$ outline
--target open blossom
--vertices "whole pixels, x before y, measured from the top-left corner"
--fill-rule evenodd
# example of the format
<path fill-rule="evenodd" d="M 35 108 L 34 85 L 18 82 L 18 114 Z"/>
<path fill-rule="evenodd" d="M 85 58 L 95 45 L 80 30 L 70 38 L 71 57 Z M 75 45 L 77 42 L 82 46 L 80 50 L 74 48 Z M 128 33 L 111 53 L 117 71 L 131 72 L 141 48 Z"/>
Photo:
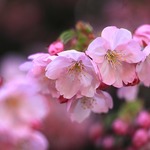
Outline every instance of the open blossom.
<path fill-rule="evenodd" d="M 31 60 L 24 63 L 20 66 L 20 69 L 23 71 L 27 71 L 30 76 L 32 76 L 36 77 L 40 76 L 45 73 L 45 68 L 47 64 L 51 61 L 51 56 L 47 53 L 35 53 L 37 54 L 33 54 L 28 57 L 29 60 Z"/>
<path fill-rule="evenodd" d="M 49 79 L 54 80 L 56 80 L 56 89 L 61 93 L 59 94 L 64 96 L 62 97 L 69 99 L 79 93 L 80 94 L 89 97 L 93 97 L 96 91 L 96 88 L 99 86 L 100 82 L 96 73 L 94 69 L 93 65 L 91 61 L 84 53 L 75 51 L 76 50 L 70 50 L 68 51 L 60 52 L 56 58 L 51 61 L 48 65 L 46 69 L 46 75 Z"/>
<path fill-rule="evenodd" d="M 138 41 L 142 47 L 143 47 L 147 46 L 150 42 L 150 25 L 149 24 L 145 24 L 143 25 L 142 25 L 136 29 L 136 30 L 133 35 L 134 40 Z"/>
<path fill-rule="evenodd" d="M 30 61 L 28 61 L 24 63 L 20 66 L 20 68 L 22 71 L 26 71 L 27 72 L 27 76 L 30 78 L 34 79 L 39 88 L 39 92 L 45 95 L 49 95 L 50 97 L 50 95 L 55 98 L 58 98 L 59 96 L 59 94 L 55 87 L 55 82 L 52 80 L 48 79 L 45 75 L 45 69 L 47 65 L 51 62 L 51 59 L 54 59 L 54 56 L 51 56 L 47 53 L 35 53 L 37 54 L 33 54 L 28 57 Z"/>
<path fill-rule="evenodd" d="M 37 131 L 33 130 L 29 128 L 24 127 L 18 128 L 14 130 L 15 127 L 12 128 L 11 126 L 0 126 L 0 146 L 1 150 L 47 150 L 48 146 L 48 142 L 44 135 L 41 133 Z"/>
<path fill-rule="evenodd" d="M 3 86 L 0 90 L 0 125 L 19 126 L 30 126 L 33 122 L 37 121 L 41 121 L 47 114 L 49 109 L 47 105 L 46 101 L 44 97 L 38 94 L 37 95 L 37 90 L 35 86 L 34 87 L 34 82 L 22 79 L 17 79 L 15 80 L 10 82 L 4 85 Z"/>
<path fill-rule="evenodd" d="M 143 53 L 141 52 L 141 48 L 139 44 L 136 42 L 132 40 L 132 37 L 131 32 L 123 28 L 119 29 L 117 27 L 111 26 L 110 27 L 106 27 L 102 32 L 101 37 L 96 38 L 89 46 L 86 52 L 86 54 L 90 56 L 97 65 L 99 69 L 101 77 L 103 82 L 108 85 L 112 85 L 116 87 L 121 87 L 125 84 L 126 85 L 133 82 L 136 77 L 137 79 L 135 68 L 135 63 L 137 63 L 143 59 Z"/>
<path fill-rule="evenodd" d="M 149 70 L 150 66 L 150 44 L 147 46 L 146 46 L 142 52 L 145 54 L 145 58 L 141 62 L 137 64 L 136 69 L 138 76 L 140 80 L 144 85 L 149 87 L 150 85 L 150 76 L 149 78 L 150 72 L 150 68 Z"/>
<path fill-rule="evenodd" d="M 85 96 L 77 98 L 72 98 L 72 99 L 68 101 L 68 111 L 70 112 L 71 118 L 72 121 L 76 121 L 80 123 L 81 122 L 87 118 L 90 115 L 91 111 L 95 113 L 104 113 L 108 112 L 109 109 L 113 107 L 113 104 L 111 96 L 106 92 L 102 91 L 97 91 L 97 93 L 92 97 L 85 97 Z"/>
<path fill-rule="evenodd" d="M 44 135 L 41 133 L 37 131 L 31 130 L 27 128 L 27 129 L 22 128 L 18 130 L 13 133 L 15 137 L 15 141 L 14 150 L 47 150 L 48 148 L 48 142 Z"/>

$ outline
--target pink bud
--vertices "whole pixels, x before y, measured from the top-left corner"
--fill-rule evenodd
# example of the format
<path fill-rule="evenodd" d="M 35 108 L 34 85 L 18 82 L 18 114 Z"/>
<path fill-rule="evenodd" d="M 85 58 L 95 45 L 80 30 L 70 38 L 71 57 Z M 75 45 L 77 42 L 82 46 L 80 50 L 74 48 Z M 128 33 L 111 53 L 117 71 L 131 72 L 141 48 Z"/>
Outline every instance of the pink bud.
<path fill-rule="evenodd" d="M 116 119 L 113 123 L 113 127 L 112 125 L 114 132 L 115 130 L 116 134 L 123 135 L 127 134 L 128 130 L 128 124 L 122 120 L 120 119 Z"/>
<path fill-rule="evenodd" d="M 138 125 L 144 128 L 149 128 L 150 126 L 150 114 L 148 112 L 144 111 L 140 112 L 139 116 L 138 116 L 136 121 Z"/>
<path fill-rule="evenodd" d="M 138 41 L 139 42 L 141 46 L 145 47 L 147 44 L 148 46 L 148 44 L 150 41 L 150 25 L 149 24 L 146 24 L 142 25 L 136 29 L 136 30 L 133 36 L 134 40 Z"/>
<path fill-rule="evenodd" d="M 132 141 L 134 146 L 136 147 L 140 147 L 144 145 L 148 142 L 148 135 L 146 130 L 144 129 L 140 129 L 136 131 L 133 137 L 133 141 Z"/>
<path fill-rule="evenodd" d="M 113 148 L 115 140 L 114 137 L 110 136 L 106 136 L 106 138 L 105 136 L 102 142 L 102 146 L 107 149 Z"/>
<path fill-rule="evenodd" d="M 62 42 L 60 41 L 57 41 L 53 42 L 53 43 L 49 45 L 48 50 L 49 54 L 51 55 L 55 55 L 64 50 L 64 46 Z"/>
<path fill-rule="evenodd" d="M 103 133 L 103 128 L 101 124 L 99 123 L 95 123 L 97 124 L 94 124 L 91 126 L 89 134 L 90 138 L 91 139 L 96 142 L 100 137 L 101 139 L 101 137 Z"/>

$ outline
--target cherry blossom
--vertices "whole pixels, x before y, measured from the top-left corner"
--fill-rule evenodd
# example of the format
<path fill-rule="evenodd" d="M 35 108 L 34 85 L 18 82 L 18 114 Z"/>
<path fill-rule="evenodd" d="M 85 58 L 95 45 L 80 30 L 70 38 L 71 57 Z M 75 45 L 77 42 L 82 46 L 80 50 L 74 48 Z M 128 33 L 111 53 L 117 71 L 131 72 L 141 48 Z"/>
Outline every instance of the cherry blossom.
<path fill-rule="evenodd" d="M 74 50 L 70 50 L 68 51 L 60 52 L 56 58 L 54 59 L 47 65 L 46 70 L 46 75 L 49 79 L 57 81 L 56 82 L 56 89 L 61 93 L 59 94 L 64 96 L 62 97 L 69 99 L 79 93 L 79 94 L 90 97 L 93 97 L 95 93 L 97 87 L 99 86 L 100 82 L 97 75 L 95 71 L 92 63 L 90 59 L 82 52 L 78 52 Z"/>
<path fill-rule="evenodd" d="M 33 54 L 28 57 L 29 60 L 31 60 L 24 63 L 21 65 L 20 64 L 20 69 L 23 71 L 29 72 L 27 73 L 31 76 L 38 77 L 36 76 L 41 76 L 41 74 L 43 74 L 45 70 L 46 65 L 51 61 L 51 56 L 47 53 L 35 53 L 37 54 Z"/>
<path fill-rule="evenodd" d="M 67 108 L 70 114 L 72 122 L 73 121 L 82 122 L 84 120 L 90 115 L 91 111 L 95 113 L 104 113 L 109 112 L 107 111 L 113 107 L 112 97 L 106 92 L 102 91 L 97 91 L 97 93 L 93 96 L 95 97 L 85 97 L 85 96 L 77 98 L 73 98 L 69 101 L 68 102 L 68 108 Z"/>
<path fill-rule="evenodd" d="M 150 85 L 150 80 L 149 75 L 150 73 L 150 69 L 148 69 L 150 66 L 150 44 L 147 46 L 146 46 L 142 52 L 145 54 L 145 58 L 139 63 L 137 65 L 136 69 L 138 76 L 140 80 L 144 85 L 149 87 Z"/>
<path fill-rule="evenodd" d="M 17 150 L 47 150 L 48 146 L 48 142 L 44 135 L 41 133 L 37 131 L 31 130 L 27 128 L 22 128 L 18 130 L 13 133 L 15 136 L 15 141 L 16 139 L 14 149 Z"/>
<path fill-rule="evenodd" d="M 55 82 L 52 80 L 48 79 L 45 75 L 45 69 L 47 65 L 52 61 L 50 60 L 56 58 L 53 56 L 51 56 L 47 53 L 35 53 L 37 54 L 33 54 L 28 57 L 30 61 L 28 61 L 24 63 L 21 66 L 20 64 L 20 69 L 27 72 L 27 76 L 30 78 L 34 79 L 39 88 L 39 92 L 44 95 L 47 95 L 55 98 L 56 97 L 58 98 L 60 96 L 58 92 L 55 87 Z"/>
<path fill-rule="evenodd" d="M 102 34 L 101 32 L 101 37 L 98 37 L 93 41 L 91 43 L 88 47 L 86 54 L 89 55 L 92 59 L 97 65 L 99 69 L 101 77 L 102 77 L 102 82 L 103 82 L 108 85 L 112 85 L 119 88 L 123 86 L 125 84 L 132 83 L 137 76 L 136 74 L 135 67 L 135 63 L 137 63 L 143 59 L 143 53 L 141 52 L 141 48 L 139 44 L 137 42 L 133 41 L 131 32 L 125 29 L 121 28 L 120 29 L 116 27 L 112 26 L 103 29 Z"/>
<path fill-rule="evenodd" d="M 5 126 L 1 126 L 0 124 L 0 148 L 3 150 L 47 150 L 48 146 L 48 142 L 46 138 L 43 134 L 38 131 L 33 130 L 27 127 L 19 127 L 19 128 L 8 126 L 6 128 L 6 124 Z"/>
<path fill-rule="evenodd" d="M 4 85 L 3 86 L 0 90 L 0 124 L 3 125 L 14 126 L 12 127 L 21 126 L 29 126 L 35 121 L 42 120 L 47 114 L 49 109 L 47 105 L 46 98 L 41 95 L 37 93 L 37 88 L 34 83 L 30 81 L 32 80 L 16 79 Z"/>

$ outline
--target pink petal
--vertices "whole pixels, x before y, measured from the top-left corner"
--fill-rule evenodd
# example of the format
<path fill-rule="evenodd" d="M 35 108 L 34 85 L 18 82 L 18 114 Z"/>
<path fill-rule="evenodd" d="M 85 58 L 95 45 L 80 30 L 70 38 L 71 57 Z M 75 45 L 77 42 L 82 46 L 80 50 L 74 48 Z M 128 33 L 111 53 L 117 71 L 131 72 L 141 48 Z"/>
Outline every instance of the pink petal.
<path fill-rule="evenodd" d="M 19 66 L 19 69 L 22 71 L 29 71 L 33 66 L 33 62 L 29 61 L 28 61 L 24 63 Z"/>
<path fill-rule="evenodd" d="M 137 76 L 136 73 L 135 69 L 135 65 L 133 64 L 123 63 L 123 65 L 121 75 L 122 79 L 125 84 L 132 83 Z"/>
<path fill-rule="evenodd" d="M 93 79 L 93 77 L 91 75 L 84 71 L 82 71 L 79 76 L 79 79 L 81 83 L 84 87 L 86 87 L 90 85 L 91 85 L 91 83 Z"/>
<path fill-rule="evenodd" d="M 95 87 L 89 86 L 87 87 L 85 87 L 81 89 L 81 95 L 83 95 L 89 97 L 93 97 L 96 91 Z"/>
<path fill-rule="evenodd" d="M 150 68 L 150 60 L 148 56 L 144 62 L 142 62 L 136 66 L 136 70 L 139 78 L 144 84 L 144 85 L 149 87 L 150 85 L 150 76 L 149 78 L 150 73 L 150 69 L 147 68 Z"/>
<path fill-rule="evenodd" d="M 73 97 L 80 89 L 81 87 L 81 85 L 79 81 L 76 76 L 76 74 L 65 74 L 61 76 L 56 82 L 56 89 L 61 93 L 59 94 L 65 96 L 63 97 L 69 99 Z"/>
<path fill-rule="evenodd" d="M 121 57 L 120 55 L 120 60 L 123 61 L 130 63 L 135 63 L 139 62 L 145 58 L 145 56 L 141 50 L 141 49 L 140 45 L 136 42 L 135 41 L 131 41 L 123 45 L 118 46 L 116 49 L 117 52 L 120 53 Z"/>
<path fill-rule="evenodd" d="M 143 52 L 147 57 L 150 53 L 150 44 L 148 44 L 143 51 Z"/>
<path fill-rule="evenodd" d="M 95 101 L 94 103 L 93 101 L 93 106 L 92 111 L 96 113 L 99 113 L 106 112 L 104 113 L 108 112 L 109 109 L 112 108 L 113 104 L 111 96 L 107 93 L 106 92 L 98 91 L 98 94 L 97 92 L 93 98 Z"/>
<path fill-rule="evenodd" d="M 34 98 L 33 96 L 29 97 L 32 99 L 28 100 L 22 100 L 21 104 L 19 105 L 21 105 L 18 112 L 20 116 L 20 118 L 24 121 L 30 122 L 31 121 L 36 120 L 40 120 L 44 118 L 47 114 L 49 110 L 49 109 L 44 97 L 40 95 L 34 95 Z"/>
<path fill-rule="evenodd" d="M 70 60 L 66 59 L 68 58 L 62 57 L 60 57 L 60 56 L 56 58 L 51 62 L 47 65 L 46 70 L 46 74 L 45 74 L 48 78 L 52 79 L 56 79 L 60 76 L 61 76 L 64 70 L 64 68 L 68 67 L 70 64 L 71 63 Z"/>
<path fill-rule="evenodd" d="M 115 75 L 116 77 L 115 70 L 112 66 L 111 66 L 107 60 L 105 60 L 102 64 L 98 64 L 98 65 L 102 79 L 102 82 L 108 85 L 112 85 L 116 80 L 116 79 Z"/>
<path fill-rule="evenodd" d="M 74 107 L 71 112 L 70 117 L 71 115 L 71 120 L 74 121 L 78 121 L 76 122 L 81 123 L 83 121 L 90 115 L 91 111 L 90 109 L 84 109 L 83 106 L 81 99 L 77 99 L 79 100 L 74 100 L 73 103 L 75 104 L 71 104 L 75 106 Z"/>
<path fill-rule="evenodd" d="M 85 53 L 74 50 L 67 50 L 62 52 L 61 52 L 57 55 L 61 56 L 71 59 L 76 60 L 74 61 L 78 61 L 80 57 L 84 56 L 85 58 Z"/>
<path fill-rule="evenodd" d="M 114 50 L 117 46 L 127 42 L 130 40 L 131 40 L 132 36 L 131 32 L 125 29 L 121 28 L 119 29 L 114 26 L 112 26 L 104 28 L 101 35 L 102 37 L 103 38 L 110 42 L 111 48 L 111 50 Z"/>
<path fill-rule="evenodd" d="M 100 37 L 97 38 L 91 42 L 91 44 L 89 45 L 87 50 L 86 53 L 88 55 L 95 61 L 93 62 L 99 63 L 103 62 L 104 58 L 104 56 L 109 48 L 109 46 L 107 42 L 105 41 L 107 40 L 105 40 Z"/>

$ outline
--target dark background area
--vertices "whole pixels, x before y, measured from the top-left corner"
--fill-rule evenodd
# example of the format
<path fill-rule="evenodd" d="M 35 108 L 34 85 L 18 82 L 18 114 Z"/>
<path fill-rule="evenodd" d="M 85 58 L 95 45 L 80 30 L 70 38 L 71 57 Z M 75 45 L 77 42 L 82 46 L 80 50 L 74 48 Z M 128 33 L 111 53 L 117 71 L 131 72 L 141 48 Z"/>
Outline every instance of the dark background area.
<path fill-rule="evenodd" d="M 46 52 L 48 45 L 53 41 L 66 29 L 73 28 L 76 22 L 80 20 L 88 22 L 93 26 L 96 33 L 106 26 L 111 25 L 115 25 L 119 27 L 124 27 L 130 29 L 134 31 L 139 25 L 150 22 L 149 11 L 150 13 L 150 6 L 148 0 L 89 0 L 28 0 L 1 0 L 0 3 L 0 47 L 1 57 L 11 52 L 15 52 L 22 55 L 27 55 L 31 54 L 35 52 L 44 51 Z"/>

